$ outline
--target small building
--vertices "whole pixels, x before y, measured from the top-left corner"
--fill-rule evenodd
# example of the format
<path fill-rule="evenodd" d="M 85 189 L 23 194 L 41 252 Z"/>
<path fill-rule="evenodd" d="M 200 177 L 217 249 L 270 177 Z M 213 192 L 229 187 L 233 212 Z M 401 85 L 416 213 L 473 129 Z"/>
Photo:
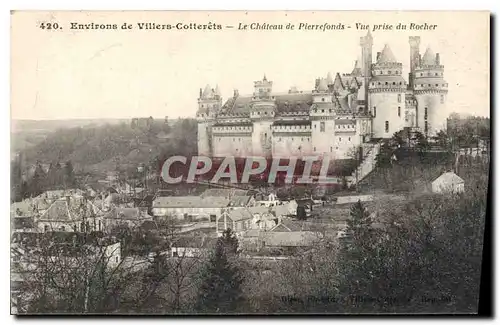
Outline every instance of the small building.
<path fill-rule="evenodd" d="M 172 243 L 170 253 L 171 251 L 171 257 L 178 258 L 187 257 L 191 258 L 196 257 L 200 257 L 209 253 L 213 249 L 215 248 L 218 239 L 216 238 L 204 236 L 196 236 L 194 237 L 182 237 Z"/>
<path fill-rule="evenodd" d="M 453 172 L 446 172 L 440 176 L 432 182 L 432 193 L 441 193 L 443 194 L 448 193 L 463 193 L 465 189 L 465 181 Z"/>
<path fill-rule="evenodd" d="M 105 229 L 109 229 L 112 227 L 120 225 L 126 225 L 131 228 L 135 228 L 139 227 L 146 221 L 152 221 L 153 217 L 147 214 L 147 209 L 133 208 L 124 208 L 116 207 L 104 215 L 103 221 Z"/>
<path fill-rule="evenodd" d="M 189 219 L 194 219 L 199 220 L 206 219 L 215 221 L 222 214 L 222 210 L 226 208 L 230 201 L 228 198 L 222 197 L 205 197 L 207 198 L 196 196 L 177 196 L 175 197 L 156 197 L 152 205 L 152 212 L 154 217 L 172 217 L 178 220 Z"/>

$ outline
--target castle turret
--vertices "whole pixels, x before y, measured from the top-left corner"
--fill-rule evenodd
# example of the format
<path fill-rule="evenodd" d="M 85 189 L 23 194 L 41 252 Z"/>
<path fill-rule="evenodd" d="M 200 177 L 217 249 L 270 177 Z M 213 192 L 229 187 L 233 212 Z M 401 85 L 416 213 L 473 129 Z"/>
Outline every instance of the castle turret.
<path fill-rule="evenodd" d="M 448 85 L 444 78 L 444 67 L 441 63 L 439 54 L 433 54 L 435 53 L 428 47 L 419 64 L 415 69 L 414 94 L 417 101 L 416 113 L 417 117 L 417 125 L 426 136 L 433 136 L 440 130 L 445 128 L 446 117 L 447 117 L 445 110 L 446 106 L 446 96 L 448 92 Z"/>
<path fill-rule="evenodd" d="M 200 90 L 200 96 L 198 99 L 198 109 L 196 114 L 198 123 L 198 155 L 202 155 L 211 156 L 212 150 L 211 127 L 214 123 L 218 113 L 221 109 L 222 101 L 218 87 L 214 90 L 207 84 L 203 91 Z"/>
<path fill-rule="evenodd" d="M 409 84 L 409 88 L 413 88 L 415 75 L 415 69 L 419 66 L 420 52 L 419 54 L 420 41 L 420 37 L 418 36 L 410 36 L 409 38 L 410 50 L 410 63 Z"/>
<path fill-rule="evenodd" d="M 333 99 L 333 94 L 328 87 L 328 80 L 324 78 L 320 78 L 317 85 L 313 91 L 312 96 L 313 103 L 310 110 L 311 130 L 312 154 L 314 155 L 335 157 L 335 124 L 334 115 L 335 115 Z"/>
<path fill-rule="evenodd" d="M 360 46 L 362 47 L 361 70 L 361 75 L 364 81 L 363 85 L 365 88 L 365 96 L 364 100 L 365 112 L 368 108 L 369 102 L 369 98 L 368 93 L 366 90 L 368 83 L 372 76 L 372 55 L 373 39 L 369 29 L 366 37 L 361 37 L 360 42 Z"/>
<path fill-rule="evenodd" d="M 275 98 L 272 94 L 273 81 L 268 81 L 266 75 L 264 75 L 263 79 L 254 82 L 254 92 L 252 97 L 250 117 L 252 118 L 253 122 L 252 145 L 254 155 L 267 157 L 272 155 L 272 125 L 276 110 Z"/>
<path fill-rule="evenodd" d="M 406 82 L 402 76 L 402 63 L 397 61 L 389 46 L 385 45 L 376 62 L 372 67 L 372 77 L 369 82 L 368 86 L 370 111 L 373 117 L 372 128 L 374 138 L 390 138 L 397 131 L 404 127 L 404 118 L 405 98 Z"/>

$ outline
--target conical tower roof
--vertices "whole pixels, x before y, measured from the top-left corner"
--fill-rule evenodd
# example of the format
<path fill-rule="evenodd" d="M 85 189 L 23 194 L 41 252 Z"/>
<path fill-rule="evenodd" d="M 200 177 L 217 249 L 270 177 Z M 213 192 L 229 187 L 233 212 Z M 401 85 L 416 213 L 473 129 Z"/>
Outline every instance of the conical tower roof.
<path fill-rule="evenodd" d="M 422 65 L 435 65 L 435 57 L 436 57 L 434 53 L 430 47 L 428 47 L 422 58 Z"/>
<path fill-rule="evenodd" d="M 328 85 L 334 84 L 333 83 L 333 78 L 331 73 L 329 72 L 328 72 L 326 80 L 327 84 Z"/>
<path fill-rule="evenodd" d="M 318 86 L 318 91 L 325 92 L 328 90 L 328 86 L 326 80 L 327 79 L 321 78 Z"/>
<path fill-rule="evenodd" d="M 381 54 L 377 62 L 378 63 L 395 63 L 397 62 L 395 57 L 390 48 L 388 44 L 386 44 L 383 49 Z"/>
<path fill-rule="evenodd" d="M 362 72 L 361 65 L 359 58 L 355 61 L 355 65 L 351 73 L 352 75 L 356 76 L 361 75 Z"/>
<path fill-rule="evenodd" d="M 205 98 L 209 98 L 211 95 L 212 91 L 211 87 L 207 84 L 203 92 L 202 97 Z"/>

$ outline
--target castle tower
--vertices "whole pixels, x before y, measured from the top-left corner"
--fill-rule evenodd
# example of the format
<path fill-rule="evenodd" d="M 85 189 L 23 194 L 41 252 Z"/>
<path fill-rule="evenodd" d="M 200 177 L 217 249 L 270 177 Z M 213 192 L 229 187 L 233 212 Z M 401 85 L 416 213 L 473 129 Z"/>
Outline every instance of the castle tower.
<path fill-rule="evenodd" d="M 372 76 L 372 55 L 373 39 L 371 34 L 369 29 L 366 36 L 360 38 L 360 45 L 362 49 L 361 66 L 361 74 L 364 80 L 363 87 L 365 87 L 365 94 L 364 102 L 365 108 L 366 110 L 369 104 L 368 102 L 369 100 L 368 93 L 366 90 L 368 83 Z M 356 67 L 358 64 L 356 62 Z"/>
<path fill-rule="evenodd" d="M 264 75 L 263 79 L 254 82 L 254 91 L 251 103 L 251 111 L 250 116 L 253 122 L 252 143 L 253 156 L 272 157 L 272 125 L 276 110 L 275 98 L 272 94 L 272 88 L 273 82 L 267 80 L 266 76 Z"/>
<path fill-rule="evenodd" d="M 420 37 L 418 36 L 410 36 L 409 38 L 410 50 L 410 70 L 408 82 L 409 84 L 409 88 L 413 88 L 415 75 L 415 69 L 419 66 L 420 54 L 419 50 L 420 46 Z"/>
<path fill-rule="evenodd" d="M 368 89 L 370 111 L 373 118 L 372 125 L 373 138 L 390 138 L 396 132 L 404 127 L 405 91 L 407 86 L 402 74 L 402 63 L 397 61 L 389 46 L 385 45 L 383 51 L 377 53 L 377 58 L 376 62 L 372 67 L 372 77 L 369 82 Z"/>
<path fill-rule="evenodd" d="M 222 100 L 218 86 L 214 90 L 207 84 L 204 90 L 200 89 L 200 95 L 198 99 L 198 108 L 196 116 L 198 123 L 198 133 L 197 137 L 198 145 L 198 155 L 211 156 L 212 152 L 212 141 L 211 128 L 215 121 L 222 104 Z"/>
<path fill-rule="evenodd" d="M 329 91 L 327 79 L 321 78 L 312 95 L 313 99 L 313 103 L 310 110 L 311 128 L 311 138 L 312 150 L 311 154 L 314 156 L 326 157 L 324 156 L 334 157 L 336 156 L 335 133 L 335 129 L 333 93 Z"/>
<path fill-rule="evenodd" d="M 425 53 L 415 70 L 414 93 L 417 103 L 416 111 L 417 121 L 417 127 L 427 136 L 433 136 L 440 130 L 445 128 L 446 116 L 445 107 L 446 109 L 446 98 L 448 91 L 448 85 L 444 78 L 444 66 L 441 65 L 439 53 L 436 54 L 428 47 Z"/>

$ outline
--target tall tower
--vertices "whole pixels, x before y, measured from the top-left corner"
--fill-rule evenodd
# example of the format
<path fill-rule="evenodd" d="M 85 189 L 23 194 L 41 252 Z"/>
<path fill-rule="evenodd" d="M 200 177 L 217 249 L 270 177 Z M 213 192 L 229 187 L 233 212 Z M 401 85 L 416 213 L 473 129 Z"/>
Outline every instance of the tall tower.
<path fill-rule="evenodd" d="M 435 54 L 429 46 L 426 51 L 419 64 L 415 69 L 414 89 L 414 94 L 417 101 L 416 116 L 417 114 L 417 127 L 427 136 L 432 137 L 440 130 L 445 128 L 446 117 L 446 98 L 448 91 L 448 84 L 444 79 L 444 66 L 441 65 L 439 53 Z"/>
<path fill-rule="evenodd" d="M 413 89 L 415 74 L 415 69 L 419 66 L 420 62 L 419 63 L 420 55 L 419 51 L 420 45 L 420 37 L 418 36 L 410 36 L 409 38 L 410 50 L 410 64 L 409 83 L 409 87 Z"/>
<path fill-rule="evenodd" d="M 272 125 L 276 110 L 276 105 L 274 96 L 272 94 L 272 88 L 273 82 L 267 80 L 266 76 L 264 75 L 263 79 L 254 82 L 254 91 L 251 103 L 251 114 L 250 116 L 253 122 L 252 145 L 252 149 L 254 156 L 272 157 Z"/>
<path fill-rule="evenodd" d="M 310 109 L 311 131 L 312 155 L 322 157 L 338 157 L 338 150 L 336 149 L 335 124 L 334 115 L 335 115 L 333 99 L 333 93 L 329 91 L 327 79 L 321 78 L 312 95 L 313 103 Z"/>
<path fill-rule="evenodd" d="M 368 83 L 372 76 L 372 55 L 373 39 L 369 29 L 366 36 L 360 38 L 360 45 L 362 49 L 362 54 L 361 61 L 362 59 L 361 68 L 361 74 L 363 77 L 363 85 L 365 92 L 365 96 L 364 100 L 365 110 L 368 110 L 369 103 L 368 102 L 369 98 L 367 88 Z"/>
<path fill-rule="evenodd" d="M 222 100 L 218 86 L 214 90 L 207 84 L 204 90 L 200 89 L 200 94 L 198 100 L 198 108 L 196 116 L 198 123 L 198 132 L 197 136 L 198 146 L 198 155 L 208 156 L 212 156 L 212 142 L 211 127 L 215 122 L 217 115 L 221 108 Z"/>
<path fill-rule="evenodd" d="M 405 93 L 407 85 L 402 75 L 402 63 L 398 62 L 392 52 L 389 46 L 386 44 L 382 52 L 377 52 L 377 61 L 372 67 L 372 78 L 370 79 L 368 88 L 370 111 L 373 117 L 372 124 L 373 138 L 391 138 L 394 133 L 402 129 L 405 124 L 404 116 L 405 102 Z"/>

